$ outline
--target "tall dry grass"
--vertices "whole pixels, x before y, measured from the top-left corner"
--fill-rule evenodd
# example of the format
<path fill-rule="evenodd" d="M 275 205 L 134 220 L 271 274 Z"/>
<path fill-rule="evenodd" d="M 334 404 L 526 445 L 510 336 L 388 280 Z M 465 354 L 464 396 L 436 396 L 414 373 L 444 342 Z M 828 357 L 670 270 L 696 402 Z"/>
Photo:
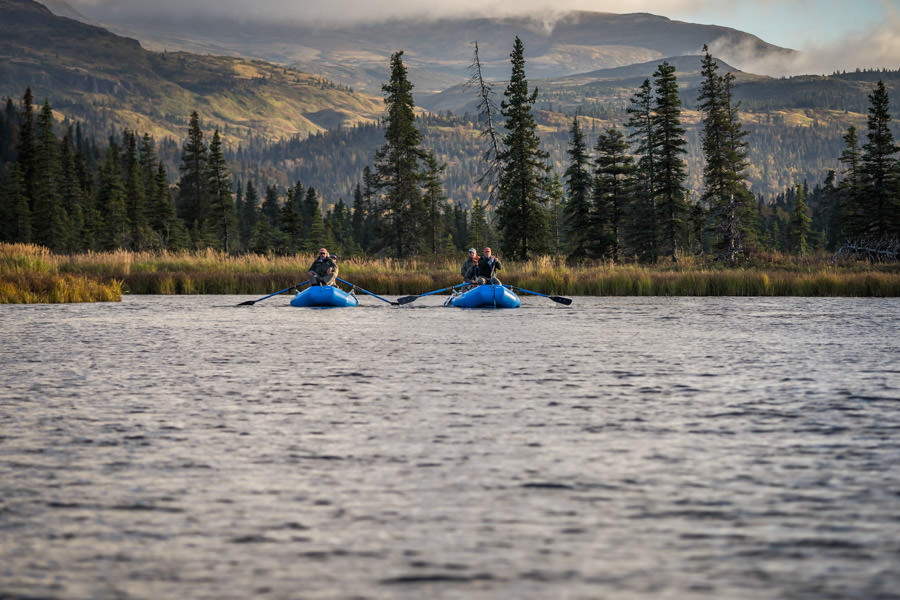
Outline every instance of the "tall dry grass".
<path fill-rule="evenodd" d="M 506 283 L 546 294 L 616 296 L 900 296 L 900 265 L 872 265 L 857 262 L 832 265 L 828 255 L 800 258 L 776 254 L 756 257 L 744 267 L 729 267 L 694 256 L 679 257 L 678 263 L 663 263 L 652 267 L 632 264 L 595 263 L 569 266 L 560 258 L 546 256 L 523 262 L 505 261 L 498 276 Z M 303 282 L 314 255 L 275 256 L 253 254 L 234 256 L 215 251 L 159 253 L 119 251 L 58 256 L 34 245 L 0 244 L 0 277 L 5 283 L 4 289 L 19 290 L 19 295 L 9 292 L 10 297 L 25 297 L 24 290 L 48 287 L 43 277 L 68 275 L 83 278 L 80 284 L 71 279 L 68 286 L 87 286 L 88 281 L 105 283 L 119 282 L 120 292 L 141 294 L 265 294 Z M 339 277 L 371 292 L 384 295 L 416 294 L 453 285 L 459 282 L 459 268 L 464 256 L 456 258 L 416 258 L 401 260 L 386 258 L 350 258 L 339 261 Z"/>

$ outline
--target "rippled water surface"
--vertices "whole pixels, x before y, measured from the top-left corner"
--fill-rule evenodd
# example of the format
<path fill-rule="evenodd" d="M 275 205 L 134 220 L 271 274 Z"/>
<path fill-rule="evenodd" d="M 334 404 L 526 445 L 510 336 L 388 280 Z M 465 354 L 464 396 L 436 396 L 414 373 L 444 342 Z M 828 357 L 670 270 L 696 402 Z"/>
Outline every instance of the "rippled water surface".
<path fill-rule="evenodd" d="M 131 598 L 503 598 L 743 599 L 899 598 L 900 582 L 900 299 L 579 298 L 568 308 L 539 297 L 523 298 L 522 309 L 499 311 L 442 308 L 434 295 L 397 308 L 365 296 L 357 309 L 292 309 L 283 295 L 249 307 L 234 307 L 247 297 L 129 297 L 115 304 L 0 306 L 0 597 L 80 599 Z"/>

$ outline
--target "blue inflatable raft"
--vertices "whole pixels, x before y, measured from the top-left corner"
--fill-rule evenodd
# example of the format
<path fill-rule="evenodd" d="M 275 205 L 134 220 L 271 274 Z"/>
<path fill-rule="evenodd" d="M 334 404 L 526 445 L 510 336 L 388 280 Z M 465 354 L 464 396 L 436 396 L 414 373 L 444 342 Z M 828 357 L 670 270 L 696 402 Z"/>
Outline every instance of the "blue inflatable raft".
<path fill-rule="evenodd" d="M 516 308 L 520 306 L 520 299 L 513 291 L 504 286 L 485 284 L 454 293 L 445 301 L 444 306 L 449 306 L 463 308 Z"/>
<path fill-rule="evenodd" d="M 322 285 L 317 285 L 308 287 L 308 288 L 296 294 L 294 298 L 290 301 L 291 306 L 300 307 L 346 307 L 357 306 L 359 302 L 355 295 L 344 291 L 334 286 Z"/>

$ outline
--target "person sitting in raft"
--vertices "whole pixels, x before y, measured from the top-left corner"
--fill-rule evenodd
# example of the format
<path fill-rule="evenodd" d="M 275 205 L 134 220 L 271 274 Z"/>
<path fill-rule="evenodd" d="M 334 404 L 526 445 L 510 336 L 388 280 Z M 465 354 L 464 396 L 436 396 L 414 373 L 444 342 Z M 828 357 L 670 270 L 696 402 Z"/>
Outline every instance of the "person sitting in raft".
<path fill-rule="evenodd" d="M 496 285 L 502 285 L 500 281 L 494 274 L 501 269 L 501 264 L 500 260 L 493 256 L 490 247 L 484 247 L 482 256 L 477 261 L 476 271 L 477 283 L 482 284 L 490 283 Z"/>
<path fill-rule="evenodd" d="M 316 259 L 312 264 L 307 274 L 311 285 L 333 285 L 338 274 L 338 268 L 333 258 L 332 258 L 325 247 L 319 249 Z"/>
<path fill-rule="evenodd" d="M 461 268 L 460 273 L 465 283 L 474 283 L 476 276 L 476 270 L 478 258 L 475 248 L 470 248 L 468 251 L 468 255 Z"/>

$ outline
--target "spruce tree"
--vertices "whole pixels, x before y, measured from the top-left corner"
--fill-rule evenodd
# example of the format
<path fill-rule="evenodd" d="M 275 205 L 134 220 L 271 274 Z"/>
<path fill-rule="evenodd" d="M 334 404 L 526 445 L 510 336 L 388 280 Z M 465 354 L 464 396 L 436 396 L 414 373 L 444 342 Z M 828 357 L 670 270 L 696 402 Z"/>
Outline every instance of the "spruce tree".
<path fill-rule="evenodd" d="M 479 251 L 488 244 L 489 234 L 489 226 L 486 214 L 485 207 L 478 197 L 473 201 L 470 213 L 470 222 L 468 228 L 467 244 Z"/>
<path fill-rule="evenodd" d="M 501 237 L 501 247 L 510 259 L 526 260 L 546 248 L 547 235 L 546 181 L 549 170 L 546 161 L 549 155 L 541 149 L 533 108 L 537 98 L 538 90 L 530 92 L 525 73 L 524 45 L 517 36 L 510 56 L 512 66 L 511 75 L 501 106 L 501 113 L 505 119 L 506 134 L 500 158 L 497 219 Z"/>
<path fill-rule="evenodd" d="M 7 227 L 6 239 L 11 242 L 20 243 L 32 243 L 31 212 L 25 189 L 24 174 L 19 162 L 13 164 L 7 191 L 7 204 L 9 208 L 9 220 Z"/>
<path fill-rule="evenodd" d="M 225 159 L 219 130 L 215 129 L 214 133 L 208 149 L 208 159 L 206 167 L 206 184 L 209 194 L 210 206 L 209 219 L 216 242 L 216 247 L 223 249 L 227 254 L 236 250 L 238 243 L 236 211 L 232 194 L 231 176 Z"/>
<path fill-rule="evenodd" d="M 247 249 L 251 247 L 252 236 L 258 220 L 260 207 L 258 194 L 252 182 L 248 180 L 245 187 L 244 199 L 241 208 L 239 216 L 239 232 L 242 248 Z"/>
<path fill-rule="evenodd" d="M 843 167 L 840 180 L 837 186 L 835 203 L 833 208 L 831 221 L 835 232 L 836 241 L 845 241 L 847 237 L 866 230 L 864 204 L 860 197 L 862 193 L 861 183 L 861 153 L 856 128 L 852 125 L 843 137 L 844 149 L 840 155 L 839 160 Z"/>
<path fill-rule="evenodd" d="M 415 126 L 415 118 L 412 85 L 408 79 L 402 51 L 393 54 L 390 61 L 391 75 L 390 82 L 382 86 L 385 97 L 385 144 L 376 152 L 375 161 L 379 184 L 385 195 L 385 206 L 390 225 L 385 231 L 384 244 L 392 249 L 395 256 L 404 257 L 418 252 L 423 242 L 425 217 L 424 202 L 419 188 L 423 176 L 420 162 L 425 157 L 420 147 L 421 135 Z"/>
<path fill-rule="evenodd" d="M 94 249 L 105 250 L 112 250 L 129 247 L 131 239 L 131 230 L 127 212 L 125 184 L 122 179 L 120 163 L 120 153 L 118 147 L 115 143 L 111 143 L 108 148 L 105 161 L 100 169 L 97 196 L 96 213 L 93 217 L 99 217 L 97 225 L 99 229 L 94 227 L 92 234 L 96 245 Z"/>
<path fill-rule="evenodd" d="M 454 246 L 457 250 L 463 250 L 470 246 L 469 241 L 469 227 L 467 217 L 467 213 L 464 208 L 455 203 L 453 205 L 451 218 L 452 222 L 451 231 L 452 239 Z"/>
<path fill-rule="evenodd" d="M 655 92 L 655 101 L 653 119 L 656 145 L 658 184 L 656 205 L 659 213 L 659 230 L 663 250 L 674 262 L 677 258 L 681 228 L 687 209 L 685 198 L 687 191 L 685 185 L 687 174 L 683 156 L 686 152 L 685 130 L 681 124 L 681 104 L 675 72 L 675 67 L 664 61 L 659 66 L 654 74 Z"/>
<path fill-rule="evenodd" d="M 339 198 L 327 216 L 327 228 L 330 232 L 334 247 L 334 251 L 343 255 L 349 253 L 354 253 L 356 248 L 353 238 L 350 210 L 342 198 Z"/>
<path fill-rule="evenodd" d="M 125 131 L 123 135 L 123 146 L 124 144 L 126 202 L 128 217 L 131 227 L 131 248 L 135 250 L 141 250 L 149 243 L 150 231 L 147 220 L 145 175 L 141 164 L 137 137 L 134 131 Z"/>
<path fill-rule="evenodd" d="M 626 126 L 631 130 L 629 137 L 639 158 L 637 167 L 638 181 L 633 201 L 626 213 L 627 224 L 625 234 L 628 246 L 641 262 L 655 263 L 659 255 L 658 245 L 656 195 L 659 188 L 658 175 L 657 132 L 654 126 L 653 93 L 650 79 L 645 79 L 631 100 L 627 110 L 629 116 Z"/>
<path fill-rule="evenodd" d="M 809 209 L 805 201 L 806 197 L 806 191 L 804 186 L 797 185 L 793 211 L 790 218 L 790 231 L 789 229 L 791 251 L 795 254 L 806 256 L 808 249 L 808 239 L 810 232 L 810 228 L 811 218 L 809 213 Z"/>
<path fill-rule="evenodd" d="M 353 194 L 353 202 L 351 220 L 352 235 L 355 242 L 364 253 L 367 249 L 367 246 L 363 244 L 367 237 L 364 231 L 366 224 L 367 211 L 365 198 L 362 192 L 361 184 L 357 181 Z"/>
<path fill-rule="evenodd" d="M 429 251 L 435 257 L 438 253 L 439 248 L 443 246 L 444 228 L 444 215 L 447 209 L 447 199 L 444 193 L 441 177 L 447 166 L 442 164 L 439 165 L 433 153 L 426 152 L 424 162 L 425 169 L 423 181 L 425 206 L 425 232 Z"/>
<path fill-rule="evenodd" d="M 549 249 L 550 253 L 557 257 L 563 254 L 567 246 L 568 233 L 565 224 L 565 214 L 567 202 L 558 174 L 554 173 L 552 177 L 548 179 L 546 194 L 548 202 L 548 215 Z"/>
<path fill-rule="evenodd" d="M 84 208 L 87 198 L 86 194 L 80 183 L 76 164 L 75 151 L 68 133 L 60 142 L 59 151 L 60 186 L 60 199 L 62 208 L 68 219 L 67 238 L 63 240 L 62 249 L 71 253 L 77 252 L 85 249 L 83 237 L 85 212 Z"/>
<path fill-rule="evenodd" d="M 187 139 L 182 147 L 181 163 L 179 168 L 181 175 L 178 185 L 178 192 L 176 205 L 178 216 L 183 220 L 192 236 L 196 238 L 200 237 L 209 209 L 209 192 L 207 184 L 206 171 L 208 156 L 208 151 L 200 125 L 198 112 L 194 111 L 191 115 Z"/>
<path fill-rule="evenodd" d="M 885 239 L 889 237 L 900 238 L 900 185 L 895 154 L 900 150 L 895 144 L 890 126 L 889 99 L 883 81 L 879 80 L 873 93 L 869 95 L 870 105 L 867 123 L 868 127 L 867 137 L 868 141 L 863 147 L 863 153 L 861 162 L 862 184 L 862 194 L 856 199 L 863 204 L 860 211 L 864 216 L 864 222 L 860 224 L 859 234 L 865 235 L 875 240 Z"/>
<path fill-rule="evenodd" d="M 633 201 L 633 195 L 636 188 L 635 179 L 635 167 L 633 159 L 628 153 L 628 144 L 623 133 L 615 128 L 609 128 L 598 136 L 595 148 L 595 167 L 592 192 L 594 208 L 589 221 L 592 239 L 595 245 L 589 248 L 589 253 L 594 256 L 606 256 L 619 263 L 623 238 L 623 228 L 626 211 Z"/>
<path fill-rule="evenodd" d="M 64 250 L 70 238 L 68 217 L 63 208 L 60 198 L 60 179 L 58 149 L 58 141 L 54 133 L 52 109 L 46 100 L 38 118 L 37 142 L 33 176 L 33 196 L 32 229 L 35 242 L 54 250 Z"/>
<path fill-rule="evenodd" d="M 301 229 L 302 237 L 308 242 L 311 234 L 313 224 L 316 218 L 321 218 L 321 213 L 317 191 L 311 185 L 306 191 L 301 202 L 300 216 L 301 220 Z M 306 246 L 310 245 L 307 242 Z"/>
<path fill-rule="evenodd" d="M 591 226 L 591 217 L 593 212 L 592 189 L 592 178 L 590 172 L 590 159 L 586 143 L 576 115 L 571 125 L 568 150 L 569 164 L 564 174 L 566 178 L 567 198 L 566 202 L 556 204 L 565 204 L 564 219 L 566 236 L 571 247 L 568 257 L 569 260 L 581 260 L 589 256 L 588 248 L 592 243 L 593 232 Z"/>
<path fill-rule="evenodd" d="M 17 162 L 21 166 L 24 193 L 29 205 L 29 212 L 34 209 L 34 185 L 37 157 L 37 143 L 35 131 L 35 116 L 32 91 L 29 86 L 24 93 L 19 132 L 19 141 L 17 149 Z"/>
<path fill-rule="evenodd" d="M 716 235 L 716 247 L 723 257 L 733 261 L 744 249 L 745 242 L 751 234 L 752 219 L 751 208 L 753 199 L 744 181 L 748 164 L 745 138 L 747 134 L 737 118 L 737 108 L 732 101 L 733 74 L 718 75 L 718 64 L 704 45 L 705 56 L 702 62 L 701 74 L 703 78 L 698 99 L 703 124 L 702 143 L 705 161 L 704 172 L 704 192 L 701 198 L 710 208 L 711 225 Z"/>
<path fill-rule="evenodd" d="M 157 164 L 154 175 L 153 184 L 149 198 L 149 225 L 153 233 L 151 245 L 158 249 L 182 249 L 188 246 L 183 225 L 176 216 L 175 206 L 171 188 L 168 181 L 168 174 L 161 159 Z"/>
<path fill-rule="evenodd" d="M 287 235 L 287 253 L 297 253 L 303 249 L 305 241 L 302 213 L 304 191 L 299 182 L 296 185 L 288 188 L 286 201 L 281 209 L 281 223 L 282 231 Z"/>

